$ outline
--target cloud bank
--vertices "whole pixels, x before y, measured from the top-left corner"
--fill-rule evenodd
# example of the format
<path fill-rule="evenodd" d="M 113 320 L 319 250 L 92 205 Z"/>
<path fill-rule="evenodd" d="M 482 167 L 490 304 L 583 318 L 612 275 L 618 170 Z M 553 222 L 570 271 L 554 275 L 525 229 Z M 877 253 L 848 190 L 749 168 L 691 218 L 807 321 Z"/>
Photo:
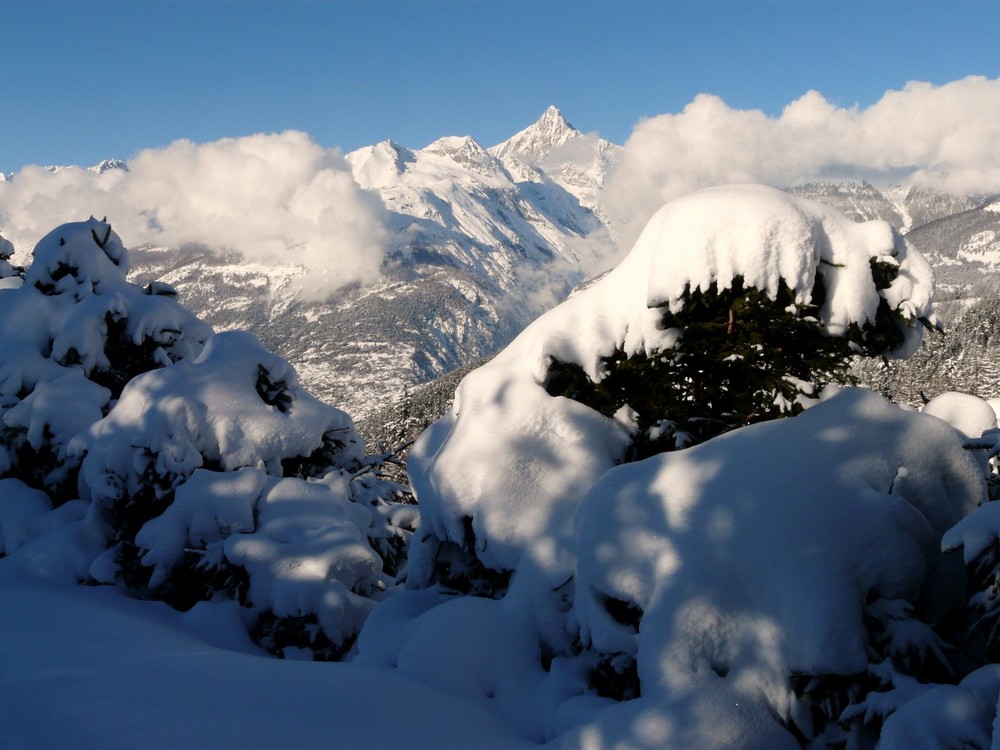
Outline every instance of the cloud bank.
<path fill-rule="evenodd" d="M 971 77 L 939 86 L 914 81 L 899 91 L 890 91 L 869 108 L 839 108 L 813 90 L 785 107 L 780 117 L 770 117 L 758 110 L 734 110 L 714 95 L 700 94 L 680 113 L 655 116 L 637 124 L 626 144 L 622 161 L 610 177 L 603 199 L 605 212 L 614 220 L 619 241 L 629 247 L 646 221 L 663 203 L 695 189 L 721 184 L 755 181 L 782 187 L 823 179 L 866 179 L 877 184 L 909 183 L 960 193 L 1000 193 L 1000 80 Z"/>
<path fill-rule="evenodd" d="M 0 233 L 15 244 L 20 258 L 26 255 L 40 237 L 61 223 L 106 215 L 127 245 L 177 246 L 195 243 L 222 250 L 234 250 L 253 261 L 302 264 L 311 268 L 305 290 L 311 296 L 321 296 L 347 283 L 370 281 L 377 276 L 388 240 L 384 209 L 378 197 L 359 188 L 346 161 L 338 152 L 318 146 L 305 133 L 290 131 L 279 134 L 225 139 L 205 144 L 177 141 L 163 148 L 143 150 L 128 162 L 128 170 L 109 170 L 100 174 L 74 166 L 53 172 L 37 167 L 26 167 L 0 186 Z"/>

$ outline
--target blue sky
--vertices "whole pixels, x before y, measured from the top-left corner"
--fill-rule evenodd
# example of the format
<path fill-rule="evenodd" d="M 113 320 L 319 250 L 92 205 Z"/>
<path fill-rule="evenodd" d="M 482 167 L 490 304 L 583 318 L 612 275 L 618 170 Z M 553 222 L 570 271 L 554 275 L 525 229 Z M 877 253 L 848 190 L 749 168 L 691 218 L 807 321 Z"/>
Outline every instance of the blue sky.
<path fill-rule="evenodd" d="M 162 146 L 184 137 L 201 143 L 224 137 L 296 129 L 306 131 L 317 143 L 349 150 L 387 138 L 417 148 L 444 134 L 470 134 L 488 147 L 531 123 L 550 104 L 558 105 L 576 126 L 622 143 L 640 118 L 681 111 L 699 92 L 715 93 L 735 109 L 758 108 L 772 115 L 812 88 L 838 106 L 867 106 L 913 79 L 941 84 L 974 74 L 996 79 L 1000 73 L 996 34 L 1000 26 L 1000 4 L 989 0 L 910 1 L 654 2 L 489 1 L 251 2 L 0 0 L 0 171 L 13 172 L 25 164 L 91 164 L 108 157 L 127 158 L 144 148 Z"/>

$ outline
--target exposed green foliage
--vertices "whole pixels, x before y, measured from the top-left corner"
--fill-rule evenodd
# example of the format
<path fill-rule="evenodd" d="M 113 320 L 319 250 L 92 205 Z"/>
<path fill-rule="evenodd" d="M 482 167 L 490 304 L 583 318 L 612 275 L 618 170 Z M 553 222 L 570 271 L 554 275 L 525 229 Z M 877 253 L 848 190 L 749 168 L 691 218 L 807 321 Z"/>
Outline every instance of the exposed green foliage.
<path fill-rule="evenodd" d="M 848 364 L 854 345 L 850 338 L 825 335 L 816 317 L 823 290 L 818 287 L 810 305 L 796 305 L 793 293 L 782 281 L 776 300 L 736 279 L 729 289 L 687 290 L 682 309 L 674 313 L 664 308 L 662 327 L 680 331 L 679 343 L 671 349 L 627 356 L 621 348 L 602 360 L 605 377 L 594 383 L 578 364 L 552 360 L 545 386 L 550 395 L 571 397 L 610 417 L 627 407 L 634 413 L 635 435 L 632 460 L 698 443 L 738 427 L 797 413 L 803 409 L 802 399 L 816 395 L 826 384 L 848 382 Z"/>

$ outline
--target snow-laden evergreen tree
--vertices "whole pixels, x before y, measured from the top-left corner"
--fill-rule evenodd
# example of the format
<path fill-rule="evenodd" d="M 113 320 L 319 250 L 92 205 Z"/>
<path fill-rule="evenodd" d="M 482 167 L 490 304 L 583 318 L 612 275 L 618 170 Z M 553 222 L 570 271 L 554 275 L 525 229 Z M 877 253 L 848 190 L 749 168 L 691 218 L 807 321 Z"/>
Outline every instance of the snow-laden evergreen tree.
<path fill-rule="evenodd" d="M 0 476 L 15 477 L 48 493 L 57 504 L 76 496 L 76 477 L 81 457 L 72 439 L 106 414 L 132 376 L 198 355 L 211 330 L 177 303 L 172 288 L 161 284 L 141 288 L 127 281 L 128 259 L 120 240 L 107 223 L 92 218 L 85 222 L 63 225 L 39 240 L 21 285 L 16 274 L 0 290 Z"/>
<path fill-rule="evenodd" d="M 362 658 L 417 674 L 454 658 L 447 645 L 460 639 L 473 676 L 434 674 L 435 683 L 455 690 L 482 691 L 529 736 L 541 741 L 566 731 L 569 745 L 585 738 L 566 729 L 583 713 L 604 710 L 608 729 L 636 746 L 777 748 L 813 743 L 872 743 L 885 716 L 954 666 L 941 624 L 961 609 L 962 565 L 940 551 L 940 537 L 987 496 L 982 467 L 965 451 L 955 430 L 933 417 L 904 411 L 868 391 L 850 390 L 819 403 L 819 388 L 843 377 L 852 352 L 906 356 L 915 350 L 932 315 L 933 278 L 926 260 L 885 222 L 854 223 L 830 208 L 755 185 L 705 190 L 667 205 L 652 219 L 629 255 L 617 268 L 536 321 L 493 360 L 464 378 L 450 413 L 427 429 L 409 455 L 410 476 L 421 507 L 421 525 L 411 545 L 408 591 L 378 610 L 358 641 Z M 515 712 L 516 695 L 528 693 L 554 712 Z M 521 644 L 516 668 L 494 653 L 499 642 Z M 640 715 L 663 728 L 660 744 L 642 736 Z M 389 632 L 412 634 L 393 647 L 378 636 Z"/>
<path fill-rule="evenodd" d="M 609 467 L 666 449 L 689 445 L 737 427 L 801 411 L 827 383 L 844 379 L 851 351 L 907 356 L 917 348 L 931 311 L 932 275 L 928 262 L 885 222 L 854 223 L 835 210 L 761 185 L 709 189 L 667 204 L 649 223 L 632 250 L 617 268 L 529 326 L 503 353 L 462 380 L 452 413 L 426 431 L 411 453 L 411 477 L 422 506 L 423 525 L 413 555 L 412 582 L 437 582 L 499 594 L 539 525 L 550 528 L 555 550 L 571 529 L 572 509 L 584 491 Z M 509 416 L 527 409 L 534 417 L 526 424 Z"/>
<path fill-rule="evenodd" d="M 171 288 L 157 282 L 141 288 L 127 281 L 128 253 L 107 222 L 93 220 L 59 227 L 40 241 L 22 283 L 0 288 L 0 390 L 3 425 L 0 465 L 2 476 L 38 489 L 38 495 L 10 492 L 18 507 L 0 508 L 0 552 L 7 555 L 50 527 L 68 522 L 75 538 L 84 542 L 74 574 L 80 580 L 121 585 L 135 596 L 162 599 L 181 609 L 218 596 L 236 599 L 248 609 L 252 637 L 271 653 L 331 659 L 345 654 L 375 601 L 392 589 L 405 561 L 405 547 L 417 516 L 402 487 L 381 477 L 382 456 L 367 456 L 350 416 L 306 393 L 289 363 L 265 350 L 254 336 L 239 331 L 216 334 L 181 306 Z M 60 505 L 58 520 L 46 520 Z"/>

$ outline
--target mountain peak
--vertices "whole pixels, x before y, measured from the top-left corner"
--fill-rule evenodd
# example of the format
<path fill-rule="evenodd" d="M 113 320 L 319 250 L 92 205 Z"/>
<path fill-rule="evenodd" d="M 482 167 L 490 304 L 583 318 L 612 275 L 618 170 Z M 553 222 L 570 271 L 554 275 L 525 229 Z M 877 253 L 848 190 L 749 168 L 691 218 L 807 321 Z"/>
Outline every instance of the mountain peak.
<path fill-rule="evenodd" d="M 347 154 L 346 158 L 351 167 L 356 180 L 366 189 L 380 188 L 397 183 L 399 177 L 415 158 L 412 152 L 389 139 L 364 147 Z"/>
<path fill-rule="evenodd" d="M 126 162 L 116 159 L 105 159 L 99 163 L 88 168 L 88 170 L 97 174 L 102 174 L 105 172 L 113 170 L 129 171 Z"/>
<path fill-rule="evenodd" d="M 490 148 L 489 152 L 502 161 L 512 157 L 528 164 L 538 163 L 554 149 L 570 140 L 582 137 L 582 133 L 570 124 L 559 109 L 550 105 L 536 122 L 502 143 Z"/>
<path fill-rule="evenodd" d="M 432 153 L 450 155 L 459 152 L 477 153 L 486 151 L 470 136 L 446 136 L 436 140 L 421 150 Z"/>
<path fill-rule="evenodd" d="M 431 154 L 448 159 L 466 169 L 484 176 L 499 176 L 502 172 L 502 166 L 492 155 L 470 136 L 447 136 L 437 140 L 422 149 L 421 152 Z"/>
<path fill-rule="evenodd" d="M 566 119 L 562 112 L 554 105 L 550 105 L 543 113 L 533 126 L 537 128 L 541 127 L 556 130 L 568 130 L 578 132 Z"/>

